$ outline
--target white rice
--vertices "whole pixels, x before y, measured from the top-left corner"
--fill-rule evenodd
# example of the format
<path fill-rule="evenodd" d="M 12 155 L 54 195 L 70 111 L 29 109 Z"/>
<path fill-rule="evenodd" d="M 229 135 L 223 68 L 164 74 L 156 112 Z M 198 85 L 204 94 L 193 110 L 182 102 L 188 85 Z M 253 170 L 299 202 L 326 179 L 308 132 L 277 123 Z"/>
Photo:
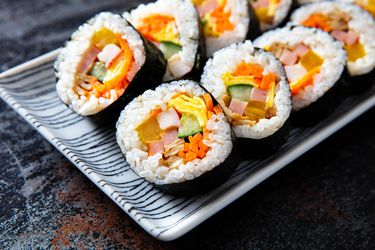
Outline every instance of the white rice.
<path fill-rule="evenodd" d="M 175 168 L 171 169 L 160 164 L 163 155 L 159 153 L 149 157 L 147 151 L 147 147 L 141 142 L 135 129 L 147 117 L 151 110 L 160 105 L 163 110 L 167 110 L 167 101 L 171 99 L 175 94 L 181 92 L 190 93 L 196 96 L 201 96 L 206 92 L 194 82 L 187 80 L 182 80 L 160 85 L 154 90 L 148 90 L 128 104 L 121 114 L 117 124 L 117 141 L 121 149 L 132 169 L 140 176 L 151 182 L 161 185 L 161 184 L 178 183 L 193 179 L 211 170 L 225 161 L 233 148 L 230 125 L 223 114 L 217 115 L 213 115 L 206 125 L 207 129 L 211 131 L 209 135 L 210 140 L 204 140 L 204 143 L 211 148 L 203 159 L 197 159 L 185 164 L 181 161 Z"/>
<path fill-rule="evenodd" d="M 207 57 L 210 57 L 214 52 L 231 44 L 241 42 L 246 39 L 249 27 L 250 21 L 248 0 L 232 0 L 227 2 L 225 9 L 226 11 L 229 10 L 231 11 L 231 15 L 229 19 L 231 23 L 235 26 L 234 30 L 230 31 L 224 31 L 221 35 L 217 37 L 211 36 L 206 36 L 206 43 Z"/>
<path fill-rule="evenodd" d="M 134 62 L 127 75 L 127 79 L 130 83 L 134 77 L 144 64 L 145 60 L 145 54 L 144 45 L 139 35 L 120 15 L 116 15 L 108 12 L 104 12 L 95 16 L 86 23 L 79 27 L 77 31 L 72 34 L 71 40 L 67 42 L 65 46 L 60 53 L 55 64 L 55 67 L 57 71 L 56 75 L 58 79 L 56 88 L 58 95 L 63 102 L 80 115 L 86 116 L 95 114 L 103 110 L 119 98 L 114 90 L 110 91 L 110 97 L 106 98 L 102 97 L 98 98 L 93 95 L 88 99 L 83 95 L 79 95 L 73 90 L 76 80 L 77 68 L 82 59 L 86 51 L 90 46 L 90 40 L 94 33 L 104 27 L 118 34 L 122 34 L 122 38 L 127 41 L 134 57 Z"/>
<path fill-rule="evenodd" d="M 247 63 L 257 63 L 261 65 L 265 68 L 265 73 L 272 72 L 276 74 L 280 79 L 279 83 L 276 87 L 276 95 L 274 101 L 276 109 L 276 115 L 269 119 L 260 119 L 254 126 L 245 125 L 235 126 L 233 127 L 236 134 L 239 137 L 255 139 L 261 139 L 269 136 L 273 134 L 281 128 L 289 117 L 291 110 L 291 96 L 289 88 L 282 65 L 271 53 L 265 52 L 256 52 L 251 42 L 246 40 L 245 43 L 235 44 L 214 53 L 213 58 L 208 61 L 205 67 L 201 80 L 203 86 L 217 98 L 221 95 L 226 93 L 226 87 L 222 79 L 222 75 L 227 72 L 232 72 L 236 70 L 237 65 L 243 61 Z"/>
<path fill-rule="evenodd" d="M 257 38 L 254 42 L 254 46 L 262 48 L 268 47 L 277 42 L 288 45 L 292 47 L 303 42 L 321 57 L 325 60 L 319 73 L 314 76 L 314 84 L 311 85 L 298 92 L 298 94 L 292 97 L 293 101 L 293 109 L 298 110 L 309 105 L 325 94 L 340 78 L 345 66 L 346 60 L 346 53 L 339 42 L 327 33 L 321 30 L 303 27 L 286 27 L 270 31 Z"/>
<path fill-rule="evenodd" d="M 291 22 L 295 24 L 300 24 L 308 18 L 312 13 L 320 13 L 328 15 L 334 11 L 340 11 L 348 14 L 351 18 L 348 24 L 349 28 L 359 34 L 359 41 L 364 47 L 367 55 L 352 62 L 347 62 L 347 68 L 351 76 L 362 75 L 371 72 L 375 67 L 375 21 L 370 14 L 359 7 L 355 5 L 341 2 L 329 1 L 324 1 L 304 5 L 296 10 L 292 15 Z"/>
<path fill-rule="evenodd" d="M 198 22 L 199 20 L 197 12 L 194 6 L 190 1 L 182 0 L 160 0 L 146 5 L 142 4 L 130 12 L 125 12 L 124 16 L 134 27 L 138 27 L 143 19 L 153 14 L 161 14 L 175 17 L 178 32 L 180 36 L 180 42 L 182 46 L 182 50 L 170 58 L 169 59 L 166 73 L 163 80 L 167 81 L 181 77 L 190 72 L 194 66 L 194 65 L 199 43 L 199 26 Z"/>
<path fill-rule="evenodd" d="M 273 22 L 272 24 L 268 23 L 264 23 L 260 22 L 262 32 L 273 28 L 280 25 L 283 22 L 287 16 L 292 6 L 292 0 L 281 0 L 278 5 L 276 9 L 274 17 Z"/>

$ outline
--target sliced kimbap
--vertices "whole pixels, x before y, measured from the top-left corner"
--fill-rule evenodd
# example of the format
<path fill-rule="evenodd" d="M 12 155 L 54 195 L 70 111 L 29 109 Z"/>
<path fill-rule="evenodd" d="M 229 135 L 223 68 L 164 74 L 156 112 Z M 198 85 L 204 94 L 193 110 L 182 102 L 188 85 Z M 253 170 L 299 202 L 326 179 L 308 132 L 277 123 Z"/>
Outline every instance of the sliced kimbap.
<path fill-rule="evenodd" d="M 193 74 L 200 75 L 200 71 L 205 55 L 204 40 L 200 41 L 201 37 L 200 35 L 199 20 L 197 12 L 194 6 L 190 1 L 180 0 L 160 0 L 146 5 L 142 4 L 132 11 L 124 13 L 124 17 L 145 37 L 156 45 L 163 53 L 168 62 L 167 70 L 164 79 L 166 81 L 183 77 L 189 74 Z"/>
<path fill-rule="evenodd" d="M 201 23 L 203 27 L 206 43 L 207 57 L 210 57 L 214 52 L 231 44 L 241 42 L 248 38 L 251 39 L 255 38 L 259 33 L 259 23 L 252 10 L 247 0 L 192 0 L 198 11 Z"/>
<path fill-rule="evenodd" d="M 327 33 L 317 29 L 298 26 L 293 27 L 291 26 L 268 31 L 254 41 L 254 46 L 262 48 L 273 53 L 280 60 L 284 67 L 291 91 L 293 103 L 293 110 L 297 111 L 307 107 L 318 100 L 340 80 L 345 67 L 346 59 L 346 54 L 340 43 Z M 317 108 L 316 112 L 322 113 L 327 110 L 332 106 L 325 103 L 322 107 Z M 336 99 L 340 97 L 336 96 L 331 98 Z"/>
<path fill-rule="evenodd" d="M 237 137 L 249 139 L 248 141 L 257 142 L 260 146 L 262 141 L 267 142 L 264 148 L 270 146 L 277 148 L 284 140 L 288 130 L 281 129 L 288 120 L 291 110 L 291 94 L 284 70 L 280 62 L 270 53 L 260 49 L 254 48 L 250 41 L 230 46 L 221 50 L 216 52 L 206 65 L 201 80 L 202 84 L 218 101 L 221 105 L 224 111 L 230 120 Z M 283 139 L 273 142 L 271 137 Z"/>
<path fill-rule="evenodd" d="M 115 104 L 120 107 L 124 107 L 125 97 L 129 94 L 136 94 L 145 89 L 155 86 L 154 84 L 148 85 L 144 82 L 156 83 L 162 80 L 165 70 L 165 61 L 160 51 L 153 45 L 144 40 L 120 15 L 105 12 L 97 15 L 79 28 L 72 36 L 60 53 L 55 64 L 57 80 L 57 93 L 61 100 L 77 113 L 83 116 L 95 115 Z M 136 79 L 149 81 L 135 83 Z"/>
<path fill-rule="evenodd" d="M 288 15 L 292 7 L 292 0 L 249 0 L 253 8 L 260 23 L 261 30 L 264 31 L 278 26 L 284 22 Z"/>
<path fill-rule="evenodd" d="M 182 80 L 160 85 L 154 90 L 148 90 L 128 104 L 122 112 L 117 124 L 117 141 L 127 161 L 136 174 L 166 191 L 173 194 L 188 195 L 204 192 L 220 184 L 228 178 L 237 166 L 237 157 L 233 154 L 236 143 L 235 136 L 221 108 L 211 96 L 195 82 L 188 80 Z"/>
<path fill-rule="evenodd" d="M 351 4 L 355 4 L 359 6 L 367 11 L 374 17 L 375 17 L 375 1 L 373 0 L 337 0 L 338 2 L 342 2 Z M 298 4 L 301 5 L 306 3 L 317 2 L 322 1 L 320 0 L 297 0 Z"/>
<path fill-rule="evenodd" d="M 294 24 L 321 29 L 329 33 L 342 43 L 347 53 L 347 68 L 350 76 L 369 76 L 373 77 L 375 65 L 375 21 L 370 14 L 359 7 L 355 5 L 332 1 L 324 1 L 305 5 L 296 10 L 292 15 L 291 22 Z M 353 84 L 360 85 L 365 84 L 368 82 L 356 81 Z"/>
<path fill-rule="evenodd" d="M 375 18 L 375 0 L 340 0 L 338 1 L 355 4 L 359 6 L 367 11 Z"/>

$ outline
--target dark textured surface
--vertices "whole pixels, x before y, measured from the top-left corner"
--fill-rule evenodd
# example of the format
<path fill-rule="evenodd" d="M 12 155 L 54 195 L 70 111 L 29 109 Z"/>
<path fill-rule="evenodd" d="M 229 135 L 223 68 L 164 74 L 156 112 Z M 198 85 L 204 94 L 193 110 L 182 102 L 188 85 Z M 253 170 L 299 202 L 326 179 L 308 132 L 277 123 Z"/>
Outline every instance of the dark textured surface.
<path fill-rule="evenodd" d="M 194 248 L 198 246 L 208 249 L 234 249 L 238 248 L 273 249 L 375 249 L 375 132 L 375 109 L 371 110 L 308 153 L 284 169 L 185 236 L 173 242 L 167 243 L 159 242 L 147 234 L 86 178 L 5 103 L 0 101 L 0 229 L 0 247 L 27 248 L 58 246 L 62 248 L 106 248 L 111 247 L 136 249 L 143 248 Z M 133 5 L 137 1 L 51 0 L 27 1 L 0 0 L 0 67 L 1 71 L 61 46 L 70 33 L 84 20 L 101 10 L 120 10 Z"/>

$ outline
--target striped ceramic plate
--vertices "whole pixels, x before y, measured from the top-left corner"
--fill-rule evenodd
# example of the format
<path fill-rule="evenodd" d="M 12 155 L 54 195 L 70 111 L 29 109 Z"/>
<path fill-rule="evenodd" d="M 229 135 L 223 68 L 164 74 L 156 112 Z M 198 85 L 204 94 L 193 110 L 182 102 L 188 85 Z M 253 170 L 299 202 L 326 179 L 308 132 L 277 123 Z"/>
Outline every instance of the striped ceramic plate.
<path fill-rule="evenodd" d="M 55 91 L 55 79 L 52 65 L 59 51 L 54 51 L 29 62 L 0 74 L 0 96 L 49 141 L 145 230 L 158 239 L 167 241 L 175 239 L 183 235 L 276 172 L 370 108 L 375 105 L 375 87 L 361 96 L 348 97 L 336 110 L 331 116 L 314 127 L 308 128 L 294 128 L 291 133 L 288 142 L 273 156 L 260 161 L 248 161 L 241 163 L 231 179 L 212 192 L 201 196 L 186 198 L 181 198 L 168 195 L 160 191 L 133 173 L 124 159 L 116 143 L 114 128 L 106 127 L 99 127 L 86 118 L 78 116 L 60 102 Z"/>

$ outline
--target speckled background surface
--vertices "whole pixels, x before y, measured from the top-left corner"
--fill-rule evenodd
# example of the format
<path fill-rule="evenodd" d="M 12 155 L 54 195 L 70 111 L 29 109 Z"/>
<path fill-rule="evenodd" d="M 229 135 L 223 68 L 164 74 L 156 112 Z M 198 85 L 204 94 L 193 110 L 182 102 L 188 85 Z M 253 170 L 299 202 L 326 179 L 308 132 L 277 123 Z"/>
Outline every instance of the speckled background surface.
<path fill-rule="evenodd" d="M 146 233 L 72 165 L 4 102 L 0 102 L 0 248 L 46 248 L 50 247 L 69 248 L 107 248 L 111 247 L 135 249 L 143 248 L 168 249 L 193 248 L 220 249 L 336 249 L 375 249 L 375 109 L 371 110 L 308 153 L 272 177 L 185 236 L 173 242 L 166 243 L 155 240 Z M 22 0 L 0 0 L 0 72 L 60 46 L 77 26 L 92 15 L 102 10 L 121 10 L 135 5 L 139 1 L 119 0 L 96 1 L 92 0 L 40 0 L 36 1 Z"/>

